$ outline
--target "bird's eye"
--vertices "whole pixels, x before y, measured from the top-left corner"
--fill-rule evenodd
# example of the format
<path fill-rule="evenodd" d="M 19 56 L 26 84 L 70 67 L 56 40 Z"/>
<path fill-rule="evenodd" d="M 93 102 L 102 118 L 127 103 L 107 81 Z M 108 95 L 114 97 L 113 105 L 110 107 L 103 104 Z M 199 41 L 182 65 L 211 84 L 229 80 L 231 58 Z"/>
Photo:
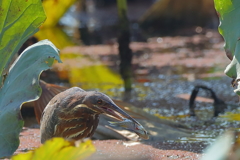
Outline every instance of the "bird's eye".
<path fill-rule="evenodd" d="M 139 130 L 139 128 L 137 127 L 134 129 Z"/>
<path fill-rule="evenodd" d="M 98 104 L 102 104 L 103 102 L 100 98 L 97 102 Z"/>

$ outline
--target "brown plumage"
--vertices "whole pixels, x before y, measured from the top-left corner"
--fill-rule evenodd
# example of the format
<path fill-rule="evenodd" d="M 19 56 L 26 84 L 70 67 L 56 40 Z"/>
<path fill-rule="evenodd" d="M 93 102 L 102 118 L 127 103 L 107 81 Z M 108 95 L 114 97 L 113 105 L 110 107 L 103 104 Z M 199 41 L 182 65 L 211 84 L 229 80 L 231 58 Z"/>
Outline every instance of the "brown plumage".
<path fill-rule="evenodd" d="M 96 129 L 99 121 L 99 114 L 106 114 L 111 116 L 121 121 L 127 118 L 133 122 L 137 126 L 142 126 L 137 121 L 130 116 L 120 108 L 106 95 L 100 92 L 94 91 L 85 91 L 77 87 L 74 87 L 60 93 L 53 98 L 48 104 L 44 110 L 41 119 L 40 127 L 41 135 L 41 141 L 42 143 L 49 139 L 53 137 L 62 137 L 77 140 L 88 137 L 91 137 Z M 140 135 L 143 135 L 143 137 L 148 133 L 142 128 Z"/>
<path fill-rule="evenodd" d="M 42 89 L 42 93 L 38 100 L 34 101 L 34 110 L 36 118 L 38 123 L 40 123 L 40 120 L 42 113 L 46 106 L 53 97 L 61 92 L 62 92 L 68 89 L 69 88 L 53 84 L 47 83 L 45 81 L 41 80 L 40 79 L 39 83 Z"/>

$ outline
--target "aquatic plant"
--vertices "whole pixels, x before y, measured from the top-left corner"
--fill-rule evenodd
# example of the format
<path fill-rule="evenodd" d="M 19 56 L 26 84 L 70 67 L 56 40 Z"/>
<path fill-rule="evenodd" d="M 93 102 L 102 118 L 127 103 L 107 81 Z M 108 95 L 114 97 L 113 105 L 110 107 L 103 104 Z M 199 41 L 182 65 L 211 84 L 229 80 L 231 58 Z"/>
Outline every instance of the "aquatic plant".
<path fill-rule="evenodd" d="M 225 49 L 227 57 L 231 60 L 230 64 L 225 68 L 225 74 L 233 79 L 233 85 L 239 81 L 240 77 L 240 63 L 239 65 L 240 59 L 240 25 L 239 21 L 240 9 L 240 1 L 236 0 L 214 0 L 216 11 L 218 12 L 220 23 L 219 28 L 219 32 L 223 37 L 225 41 Z M 240 154 L 239 150 L 240 146 L 239 132 L 228 131 L 224 134 L 218 138 L 214 144 L 208 148 L 205 156 L 203 156 L 202 160 L 219 160 L 240 159 Z M 228 118 L 237 120 L 240 115 L 236 116 L 236 114 L 231 114 L 233 115 L 228 115 Z M 239 95 L 240 95 L 240 85 L 233 91 Z"/>
<path fill-rule="evenodd" d="M 15 55 L 25 41 L 31 36 L 38 31 L 39 26 L 45 21 L 46 17 L 40 0 L 27 0 L 29 1 L 21 0 L 10 0 L 6 1 L 1 1 L 0 8 L 0 83 L 0 129 L 0 157 L 8 156 L 12 155 L 19 145 L 19 134 L 23 126 L 23 122 L 20 111 L 22 103 L 29 101 L 32 101 L 38 98 L 41 93 L 41 89 L 39 85 L 39 74 L 44 70 L 48 69 L 53 64 L 54 58 L 60 62 L 57 48 L 48 40 L 41 41 L 29 47 L 16 59 L 12 65 L 11 64 Z"/>

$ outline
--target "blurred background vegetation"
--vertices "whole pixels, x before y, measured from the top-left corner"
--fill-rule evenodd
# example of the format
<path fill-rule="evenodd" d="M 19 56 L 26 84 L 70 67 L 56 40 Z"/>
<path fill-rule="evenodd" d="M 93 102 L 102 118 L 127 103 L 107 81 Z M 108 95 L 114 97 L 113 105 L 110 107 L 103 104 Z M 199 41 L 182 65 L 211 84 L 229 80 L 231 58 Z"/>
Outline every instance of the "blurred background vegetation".
<path fill-rule="evenodd" d="M 144 70 L 145 67 L 139 63 L 136 64 L 132 63 L 132 56 L 138 58 L 145 54 L 149 54 L 148 47 L 133 50 L 133 53 L 130 46 L 128 53 L 122 56 L 118 50 L 119 39 L 123 30 L 121 28 L 124 23 L 119 16 L 119 8 L 120 4 L 113 0 L 70 0 L 66 2 L 61 0 L 55 1 L 44 0 L 43 3 L 47 16 L 47 20 L 35 36 L 40 40 L 45 39 L 50 39 L 60 50 L 69 46 L 77 46 L 102 45 L 101 48 L 92 49 L 103 53 L 92 53 L 88 52 L 89 48 L 85 47 L 76 49 L 63 50 L 61 56 L 65 64 L 55 67 L 60 78 L 69 82 L 73 85 L 80 84 L 86 89 L 91 89 L 90 85 L 97 85 L 103 87 L 101 84 L 105 83 L 104 87 L 106 84 L 121 85 L 125 83 L 121 80 L 127 81 L 131 84 L 125 85 L 125 90 L 131 90 L 131 85 L 134 74 L 145 74 L 149 72 L 149 65 L 147 71 Z M 128 0 L 126 7 L 126 16 L 127 28 L 129 32 L 128 36 L 123 38 L 122 42 L 149 42 L 152 37 L 158 37 L 157 42 L 161 44 L 162 36 L 189 36 L 198 34 L 202 35 L 207 33 L 207 29 L 217 31 L 218 19 L 214 6 L 213 1 L 203 0 L 198 0 L 194 1 L 188 0 L 183 1 L 169 0 Z M 152 68 L 158 68 L 158 66 L 151 65 Z M 119 70 L 123 77 L 118 76 Z M 105 59 L 106 63 L 103 63 L 101 59 Z M 85 53 L 89 56 L 86 60 Z M 139 81 L 145 81 L 144 78 L 140 79 Z M 105 68 L 106 65 L 112 69 Z M 113 56 L 103 56 L 103 54 Z M 120 59 L 117 55 L 115 54 L 120 54 Z M 124 66 L 129 66 L 123 70 Z M 67 64 L 68 60 L 72 62 Z M 80 62 L 84 59 L 84 63 Z"/>
<path fill-rule="evenodd" d="M 146 41 L 147 38 L 166 35 L 191 35 L 201 31 L 196 31 L 196 27 L 199 27 L 211 29 L 217 29 L 218 25 L 218 18 L 215 10 L 213 1 L 203 0 L 198 0 L 194 1 L 188 0 L 181 1 L 171 0 L 127 0 L 127 16 L 129 20 L 131 33 L 131 41 Z M 55 27 L 60 28 L 64 28 L 64 31 L 72 38 L 76 38 L 75 40 L 85 45 L 104 44 L 109 43 L 110 40 L 115 38 L 119 35 L 117 30 L 119 24 L 117 4 L 116 0 L 72 0 L 65 2 L 60 0 L 56 1 L 51 1 L 43 0 L 44 7 L 48 16 L 47 20 L 44 24 L 42 28 L 51 28 Z M 50 36 L 48 33 L 44 36 Z M 41 38 L 39 32 L 38 36 Z M 65 46 L 70 44 L 66 43 Z M 57 47 L 63 47 L 62 45 Z"/>

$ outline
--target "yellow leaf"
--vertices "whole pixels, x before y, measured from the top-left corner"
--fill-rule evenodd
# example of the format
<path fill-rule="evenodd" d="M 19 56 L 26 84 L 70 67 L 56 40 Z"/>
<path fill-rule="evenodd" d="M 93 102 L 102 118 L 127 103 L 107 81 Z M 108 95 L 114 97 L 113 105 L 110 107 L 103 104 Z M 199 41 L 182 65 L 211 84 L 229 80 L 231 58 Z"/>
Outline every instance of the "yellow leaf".
<path fill-rule="evenodd" d="M 240 121 L 240 113 L 238 113 L 226 112 L 225 115 L 221 115 L 219 116 L 227 119 L 225 120 L 232 121 Z"/>
<path fill-rule="evenodd" d="M 48 28 L 41 28 L 35 35 L 35 37 L 39 40 L 49 39 L 56 47 L 60 49 L 64 48 L 68 46 L 73 46 L 74 44 L 69 37 L 61 28 L 57 27 L 50 27 Z"/>
<path fill-rule="evenodd" d="M 167 116 L 163 116 L 158 113 L 156 113 L 153 115 L 161 119 L 173 120 L 178 119 L 189 117 L 189 115 L 181 115 Z"/>
<path fill-rule="evenodd" d="M 47 16 L 47 19 L 43 25 L 43 27 L 52 27 L 56 26 L 58 22 L 60 19 L 69 8 L 76 0 L 44 0 L 43 2 L 43 6 Z"/>
<path fill-rule="evenodd" d="M 15 156 L 12 157 L 12 160 L 45 160 L 49 159 L 64 160 L 80 160 L 85 159 L 95 152 L 95 148 L 91 142 L 91 140 L 86 140 L 85 142 L 79 141 L 73 142 L 75 141 L 69 141 L 65 140 L 62 138 L 54 138 L 47 141 L 40 147 L 32 151 L 25 153 L 19 154 Z"/>
<path fill-rule="evenodd" d="M 77 1 L 75 0 L 44 0 L 43 3 L 43 5 L 47 18 L 43 25 L 41 26 L 40 31 L 35 34 L 39 41 L 40 40 L 48 39 L 54 43 L 57 48 L 61 49 L 67 46 L 72 46 L 73 44 L 68 36 L 63 31 L 60 27 L 57 27 L 58 22 L 60 19 L 69 8 L 70 7 Z"/>
<path fill-rule="evenodd" d="M 88 57 L 85 57 L 81 55 L 72 53 L 63 53 L 60 55 L 61 59 L 64 63 L 58 64 L 54 64 L 53 68 L 59 72 L 59 74 L 62 73 L 67 70 L 68 76 L 64 76 L 69 78 L 69 83 L 73 86 L 77 85 L 84 89 L 89 89 L 98 88 L 101 90 L 107 90 L 111 88 L 121 87 L 123 83 L 123 82 L 120 75 L 119 74 L 114 72 L 106 66 L 101 63 L 100 61 L 92 59 Z"/>

